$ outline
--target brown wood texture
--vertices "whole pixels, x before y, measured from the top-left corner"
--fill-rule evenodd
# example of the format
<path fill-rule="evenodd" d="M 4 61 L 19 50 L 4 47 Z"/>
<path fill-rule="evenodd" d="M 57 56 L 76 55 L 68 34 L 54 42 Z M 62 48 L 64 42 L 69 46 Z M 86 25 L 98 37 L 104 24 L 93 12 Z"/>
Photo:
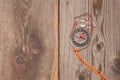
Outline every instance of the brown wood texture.
<path fill-rule="evenodd" d="M 78 16 L 84 13 L 89 12 L 92 16 L 95 21 L 96 25 L 89 47 L 81 51 L 80 52 L 81 56 L 90 64 L 94 66 L 101 71 L 107 76 L 109 80 L 120 80 L 120 25 L 119 21 L 120 21 L 120 0 L 59 0 L 59 10 L 58 7 L 58 0 L 0 0 L 0 80 L 59 80 L 74 80 L 101 80 L 101 78 L 94 73 L 81 63 L 75 55 L 71 46 L 69 42 L 69 36 L 73 23 L 74 17 Z M 59 58 L 59 67 L 58 65 L 58 57 Z M 59 21 L 59 29 L 58 26 L 58 19 Z M 59 30 L 59 38 L 58 35 L 58 28 Z M 58 11 L 59 13 L 59 20 L 58 17 Z M 59 56 L 57 55 L 59 50 Z M 58 66 L 60 71 L 58 72 Z M 59 77 L 58 78 L 58 73 L 59 73 Z M 59 41 L 59 46 L 58 44 Z"/>
<path fill-rule="evenodd" d="M 93 15 L 92 16 L 96 24 L 96 28 L 95 26 L 94 31 L 89 47 L 81 51 L 80 52 L 81 56 L 90 64 L 94 66 L 102 72 L 107 76 L 109 80 L 120 80 L 120 21 L 120 1 L 118 0 L 60 0 L 60 17 L 59 32 L 60 37 L 59 46 L 60 44 L 59 51 L 59 70 L 60 80 L 101 80 L 101 78 L 85 66 L 78 60 L 73 51 L 74 51 L 69 42 L 69 35 L 74 21 L 74 17 L 78 16 L 84 13 L 88 12 Z"/>
<path fill-rule="evenodd" d="M 58 1 L 56 0 L 0 0 L 0 80 L 58 80 Z"/>

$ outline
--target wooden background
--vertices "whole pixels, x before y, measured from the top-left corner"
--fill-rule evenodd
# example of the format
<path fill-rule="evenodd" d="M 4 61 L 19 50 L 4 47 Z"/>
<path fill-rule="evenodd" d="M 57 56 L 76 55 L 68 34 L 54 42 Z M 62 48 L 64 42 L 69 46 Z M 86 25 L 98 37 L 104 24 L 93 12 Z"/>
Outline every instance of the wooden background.
<path fill-rule="evenodd" d="M 97 25 L 94 29 L 94 31 L 91 42 L 89 47 L 79 52 L 86 61 L 100 70 L 111 80 L 120 80 L 120 23 L 120 0 L 0 0 L 0 80 L 101 80 L 101 78 L 94 73 L 81 63 L 74 54 L 73 49 L 69 43 L 69 36 L 72 26 L 74 17 L 82 14 L 88 12 L 91 14 Z"/>

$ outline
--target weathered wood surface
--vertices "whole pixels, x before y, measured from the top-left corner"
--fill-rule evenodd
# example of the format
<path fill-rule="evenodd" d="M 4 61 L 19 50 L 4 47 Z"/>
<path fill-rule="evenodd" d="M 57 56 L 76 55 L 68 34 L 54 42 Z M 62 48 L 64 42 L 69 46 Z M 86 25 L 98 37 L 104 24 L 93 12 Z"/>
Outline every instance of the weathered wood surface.
<path fill-rule="evenodd" d="M 58 80 L 58 32 L 58 1 L 56 0 L 0 0 L 0 80 Z"/>
<path fill-rule="evenodd" d="M 73 18 L 79 15 L 87 12 L 91 13 L 95 21 L 97 26 L 95 27 L 91 42 L 89 47 L 88 48 L 81 51 L 80 52 L 81 56 L 89 63 L 94 66 L 98 69 L 102 71 L 108 78 L 110 80 L 120 80 L 120 21 L 120 1 L 118 0 L 60 0 L 60 22 L 59 26 L 60 38 L 59 45 L 60 43 L 59 54 L 59 70 L 60 80 L 100 80 L 102 79 L 93 72 L 86 67 L 78 60 L 73 51 L 73 49 L 69 43 L 69 34 L 71 30 L 73 22 Z"/>
<path fill-rule="evenodd" d="M 0 80 L 58 80 L 58 43 L 58 0 L 0 0 L 0 57 Z M 59 0 L 59 18 L 60 22 L 59 27 L 59 80 L 100 80 L 100 78 L 93 72 L 86 67 L 79 61 L 75 55 L 71 46 L 69 43 L 69 35 L 73 22 L 74 17 L 87 12 L 91 13 L 95 21 L 97 26 L 95 28 L 90 45 L 87 49 L 80 51 L 81 56 L 89 63 L 94 66 L 98 69 L 102 71 L 110 80 L 119 80 L 120 78 L 120 22 L 119 24 L 120 18 L 120 0 Z"/>

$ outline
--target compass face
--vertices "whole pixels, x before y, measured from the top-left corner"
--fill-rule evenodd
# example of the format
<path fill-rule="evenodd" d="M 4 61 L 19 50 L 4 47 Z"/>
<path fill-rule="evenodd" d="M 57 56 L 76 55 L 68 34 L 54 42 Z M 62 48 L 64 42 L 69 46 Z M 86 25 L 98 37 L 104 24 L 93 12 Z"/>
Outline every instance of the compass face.
<path fill-rule="evenodd" d="M 88 44 L 89 40 L 89 34 L 88 30 L 87 30 L 84 28 L 78 28 L 74 30 L 72 34 L 72 42 L 75 46 L 80 47 L 84 47 Z"/>

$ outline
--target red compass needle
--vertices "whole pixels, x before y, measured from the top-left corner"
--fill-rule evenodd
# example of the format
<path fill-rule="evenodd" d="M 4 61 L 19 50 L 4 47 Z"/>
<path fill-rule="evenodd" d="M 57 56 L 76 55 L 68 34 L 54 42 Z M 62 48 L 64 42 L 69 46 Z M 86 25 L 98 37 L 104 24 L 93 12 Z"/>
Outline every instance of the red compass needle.
<path fill-rule="evenodd" d="M 80 34 L 80 36 L 76 34 L 77 37 L 82 39 L 85 40 L 84 36 L 81 36 Z"/>
<path fill-rule="evenodd" d="M 81 39 L 85 40 L 84 36 L 80 36 Z"/>
<path fill-rule="evenodd" d="M 93 71 L 102 78 L 104 79 L 102 80 L 108 80 L 108 78 L 100 71 L 91 65 L 86 62 L 80 55 L 78 52 L 78 51 L 77 47 L 75 50 L 74 48 L 74 51 L 79 60 L 90 69 Z"/>
<path fill-rule="evenodd" d="M 85 37 L 83 32 L 80 36 L 81 39 L 85 40 Z"/>

